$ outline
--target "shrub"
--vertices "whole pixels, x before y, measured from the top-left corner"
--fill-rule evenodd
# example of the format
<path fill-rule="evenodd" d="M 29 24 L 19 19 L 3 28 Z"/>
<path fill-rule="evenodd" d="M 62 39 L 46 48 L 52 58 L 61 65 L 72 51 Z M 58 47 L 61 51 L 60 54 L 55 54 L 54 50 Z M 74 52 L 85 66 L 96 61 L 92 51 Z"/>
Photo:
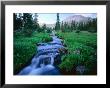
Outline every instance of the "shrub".
<path fill-rule="evenodd" d="M 94 33 L 98 31 L 97 30 L 95 27 L 90 27 L 88 30 L 88 32 Z"/>
<path fill-rule="evenodd" d="M 48 42 L 52 41 L 52 38 L 48 36 L 46 36 L 42 38 L 42 42 Z"/>
<path fill-rule="evenodd" d="M 66 55 L 62 57 L 62 63 L 59 65 L 60 69 L 63 69 L 67 71 L 67 72 L 73 70 L 71 69 L 75 69 L 75 68 L 80 62 L 80 56 L 78 55 L 74 55 L 76 54 L 72 55 L 68 54 L 70 55 Z"/>
<path fill-rule="evenodd" d="M 76 33 L 80 33 L 80 30 L 76 30 Z"/>

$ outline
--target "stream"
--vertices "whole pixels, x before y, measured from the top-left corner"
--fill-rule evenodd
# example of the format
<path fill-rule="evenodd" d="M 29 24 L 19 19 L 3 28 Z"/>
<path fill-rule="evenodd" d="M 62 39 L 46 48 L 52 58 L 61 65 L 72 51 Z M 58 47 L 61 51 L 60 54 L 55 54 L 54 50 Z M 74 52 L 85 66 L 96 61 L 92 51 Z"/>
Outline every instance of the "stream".
<path fill-rule="evenodd" d="M 39 43 L 37 44 L 37 48 L 35 56 L 33 57 L 30 65 L 26 67 L 17 74 L 20 75 L 60 75 L 60 72 L 57 66 L 57 65 L 61 63 L 61 51 L 60 53 L 59 49 L 65 49 L 65 48 L 62 43 L 62 39 L 61 39 L 56 36 L 54 31 L 52 31 L 51 36 L 53 40 L 51 42 L 47 43 Z"/>

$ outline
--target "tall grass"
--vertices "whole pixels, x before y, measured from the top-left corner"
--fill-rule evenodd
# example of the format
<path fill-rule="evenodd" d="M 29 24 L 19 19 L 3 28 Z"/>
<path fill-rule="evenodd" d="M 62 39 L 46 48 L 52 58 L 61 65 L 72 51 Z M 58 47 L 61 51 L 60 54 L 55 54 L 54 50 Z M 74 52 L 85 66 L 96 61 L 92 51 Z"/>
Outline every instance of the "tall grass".
<path fill-rule="evenodd" d="M 75 70 L 76 72 L 76 67 L 79 66 L 85 66 L 87 70 L 86 74 L 96 74 L 97 72 L 96 73 L 97 65 L 97 35 L 96 33 L 92 33 L 81 31 L 83 32 L 77 33 L 73 32 L 65 33 L 59 32 L 58 35 L 59 36 L 63 38 L 64 39 L 64 43 L 66 44 L 68 49 L 68 53 L 62 57 L 62 62 L 59 66 L 61 70 L 61 71 L 66 72 L 68 73 L 66 74 L 72 73 L 70 74 L 76 73 Z"/>
<path fill-rule="evenodd" d="M 28 64 L 32 58 L 32 56 L 36 53 L 36 49 L 37 49 L 36 43 L 43 42 L 48 42 L 52 40 L 49 35 L 48 33 L 35 33 L 37 32 L 33 33 L 34 34 L 30 37 L 27 37 L 22 35 L 22 34 L 16 32 L 15 34 L 14 32 L 14 74 L 18 73 L 22 68 Z"/>

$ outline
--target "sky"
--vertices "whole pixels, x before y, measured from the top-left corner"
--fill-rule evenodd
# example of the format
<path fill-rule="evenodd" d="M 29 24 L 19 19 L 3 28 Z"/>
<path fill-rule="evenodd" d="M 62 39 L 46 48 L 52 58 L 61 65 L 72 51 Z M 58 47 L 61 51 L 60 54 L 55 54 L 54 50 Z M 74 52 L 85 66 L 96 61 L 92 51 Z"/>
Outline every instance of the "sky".
<path fill-rule="evenodd" d="M 55 23 L 57 18 L 56 13 L 38 13 L 38 22 L 41 23 L 50 24 L 54 24 Z M 76 13 L 59 13 L 60 22 L 61 21 L 65 19 L 70 16 L 77 15 L 81 15 L 87 17 L 96 18 L 97 16 L 97 14 L 95 13 L 78 13 L 80 14 Z"/>

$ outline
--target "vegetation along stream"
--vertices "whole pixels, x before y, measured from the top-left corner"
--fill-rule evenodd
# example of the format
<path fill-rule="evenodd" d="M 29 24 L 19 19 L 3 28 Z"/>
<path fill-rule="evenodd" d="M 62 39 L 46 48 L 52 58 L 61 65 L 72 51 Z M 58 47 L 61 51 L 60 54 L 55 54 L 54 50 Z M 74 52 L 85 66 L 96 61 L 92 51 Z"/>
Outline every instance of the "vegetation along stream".
<path fill-rule="evenodd" d="M 84 14 L 80 13 L 79 14 L 71 13 L 14 13 L 14 34 L 13 39 L 14 39 L 13 43 L 14 53 L 13 71 L 14 75 L 97 75 L 97 14 L 95 13 L 88 13 Z"/>

